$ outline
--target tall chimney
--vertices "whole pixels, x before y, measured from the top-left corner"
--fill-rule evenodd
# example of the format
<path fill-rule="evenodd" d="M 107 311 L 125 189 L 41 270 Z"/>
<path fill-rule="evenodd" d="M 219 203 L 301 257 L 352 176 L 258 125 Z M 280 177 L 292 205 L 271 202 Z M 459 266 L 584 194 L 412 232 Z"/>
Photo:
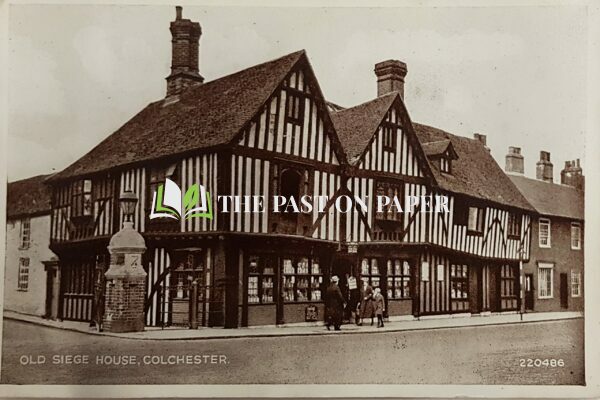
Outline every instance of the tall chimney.
<path fill-rule="evenodd" d="M 473 135 L 474 139 L 482 143 L 485 149 L 489 152 L 491 152 L 490 148 L 487 145 L 487 136 L 483 134 L 478 133 L 474 133 Z"/>
<path fill-rule="evenodd" d="M 548 182 L 553 182 L 553 165 L 550 161 L 550 153 L 545 151 L 540 151 L 540 160 L 536 164 L 536 178 Z"/>
<path fill-rule="evenodd" d="M 202 83 L 204 79 L 199 73 L 198 53 L 199 43 L 199 39 L 201 35 L 201 28 L 199 22 L 192 22 L 191 20 L 182 18 L 182 6 L 176 6 L 176 19 L 170 23 L 170 29 L 172 36 L 172 53 L 171 74 L 166 78 L 167 82 L 167 97 L 177 96 L 186 88 L 193 85 Z"/>
<path fill-rule="evenodd" d="M 379 97 L 398 90 L 403 100 L 404 98 L 404 82 L 407 72 L 407 67 L 405 63 L 397 60 L 388 60 L 376 64 L 374 70 L 377 77 L 377 96 Z"/>
<path fill-rule="evenodd" d="M 561 172 L 561 184 L 572 186 L 583 191 L 584 187 L 584 177 L 582 173 L 582 169 L 580 165 L 580 160 L 579 159 L 572 161 L 565 161 L 565 168 Z"/>
<path fill-rule="evenodd" d="M 509 146 L 508 153 L 505 158 L 505 172 L 509 173 L 518 174 L 524 174 L 524 158 L 521 154 L 521 148 L 517 147 Z"/>

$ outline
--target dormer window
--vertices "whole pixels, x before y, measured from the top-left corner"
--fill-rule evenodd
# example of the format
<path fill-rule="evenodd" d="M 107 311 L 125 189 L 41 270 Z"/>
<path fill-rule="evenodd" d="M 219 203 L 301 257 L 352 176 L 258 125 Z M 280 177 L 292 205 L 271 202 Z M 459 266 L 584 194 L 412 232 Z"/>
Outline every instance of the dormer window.
<path fill-rule="evenodd" d="M 454 149 L 452 143 L 448 138 L 443 140 L 435 141 L 422 144 L 423 150 L 430 161 L 439 168 L 440 172 L 447 174 L 452 174 L 452 162 L 458 158 L 458 155 Z"/>
<path fill-rule="evenodd" d="M 446 173 L 451 173 L 451 163 L 449 159 L 444 156 L 443 155 L 440 159 L 440 171 Z"/>

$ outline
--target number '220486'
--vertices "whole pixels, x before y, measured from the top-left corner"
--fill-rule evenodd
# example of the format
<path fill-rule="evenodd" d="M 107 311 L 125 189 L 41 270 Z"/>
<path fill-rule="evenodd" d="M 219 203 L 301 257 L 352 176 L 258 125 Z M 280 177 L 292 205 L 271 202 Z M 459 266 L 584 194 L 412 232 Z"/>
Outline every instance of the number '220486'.
<path fill-rule="evenodd" d="M 565 367 L 564 359 L 544 359 L 536 358 L 534 359 L 529 358 L 525 359 L 519 359 L 519 363 L 520 367 Z"/>

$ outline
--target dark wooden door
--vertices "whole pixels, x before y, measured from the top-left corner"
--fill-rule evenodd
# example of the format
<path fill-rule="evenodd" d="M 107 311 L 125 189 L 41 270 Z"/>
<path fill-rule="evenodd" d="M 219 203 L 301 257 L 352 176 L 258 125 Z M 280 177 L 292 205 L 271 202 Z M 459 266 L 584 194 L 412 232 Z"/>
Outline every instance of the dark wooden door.
<path fill-rule="evenodd" d="M 568 285 L 567 274 L 565 273 L 561 273 L 560 276 L 560 296 L 561 308 L 568 308 Z"/>
<path fill-rule="evenodd" d="M 534 308 L 534 285 L 533 274 L 525 274 L 525 309 L 528 310 L 533 310 Z"/>

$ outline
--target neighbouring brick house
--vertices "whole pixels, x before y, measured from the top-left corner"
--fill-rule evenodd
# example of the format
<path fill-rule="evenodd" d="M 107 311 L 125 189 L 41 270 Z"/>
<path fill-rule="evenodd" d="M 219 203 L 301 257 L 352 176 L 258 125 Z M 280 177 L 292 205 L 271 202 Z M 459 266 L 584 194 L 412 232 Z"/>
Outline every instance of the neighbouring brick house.
<path fill-rule="evenodd" d="M 506 158 L 506 171 L 513 182 L 538 212 L 532 224 L 532 237 L 530 259 L 524 266 L 525 292 L 525 309 L 537 311 L 583 310 L 584 306 L 584 179 L 579 161 L 567 161 L 561 173 L 561 184 L 553 183 L 553 166 L 548 152 L 541 151 L 536 167 L 536 179 L 523 177 L 523 160 L 519 148 L 511 147 Z"/>
<path fill-rule="evenodd" d="M 49 248 L 50 240 L 50 216 L 51 206 L 50 202 L 51 190 L 43 183 L 47 175 L 40 175 L 31 178 L 13 182 L 8 184 L 7 201 L 6 250 L 4 301 L 4 309 L 39 316 L 52 316 L 51 304 L 46 304 L 47 298 L 46 294 L 48 281 L 45 269 L 50 268 L 50 276 L 58 271 L 52 269 L 54 254 Z"/>

